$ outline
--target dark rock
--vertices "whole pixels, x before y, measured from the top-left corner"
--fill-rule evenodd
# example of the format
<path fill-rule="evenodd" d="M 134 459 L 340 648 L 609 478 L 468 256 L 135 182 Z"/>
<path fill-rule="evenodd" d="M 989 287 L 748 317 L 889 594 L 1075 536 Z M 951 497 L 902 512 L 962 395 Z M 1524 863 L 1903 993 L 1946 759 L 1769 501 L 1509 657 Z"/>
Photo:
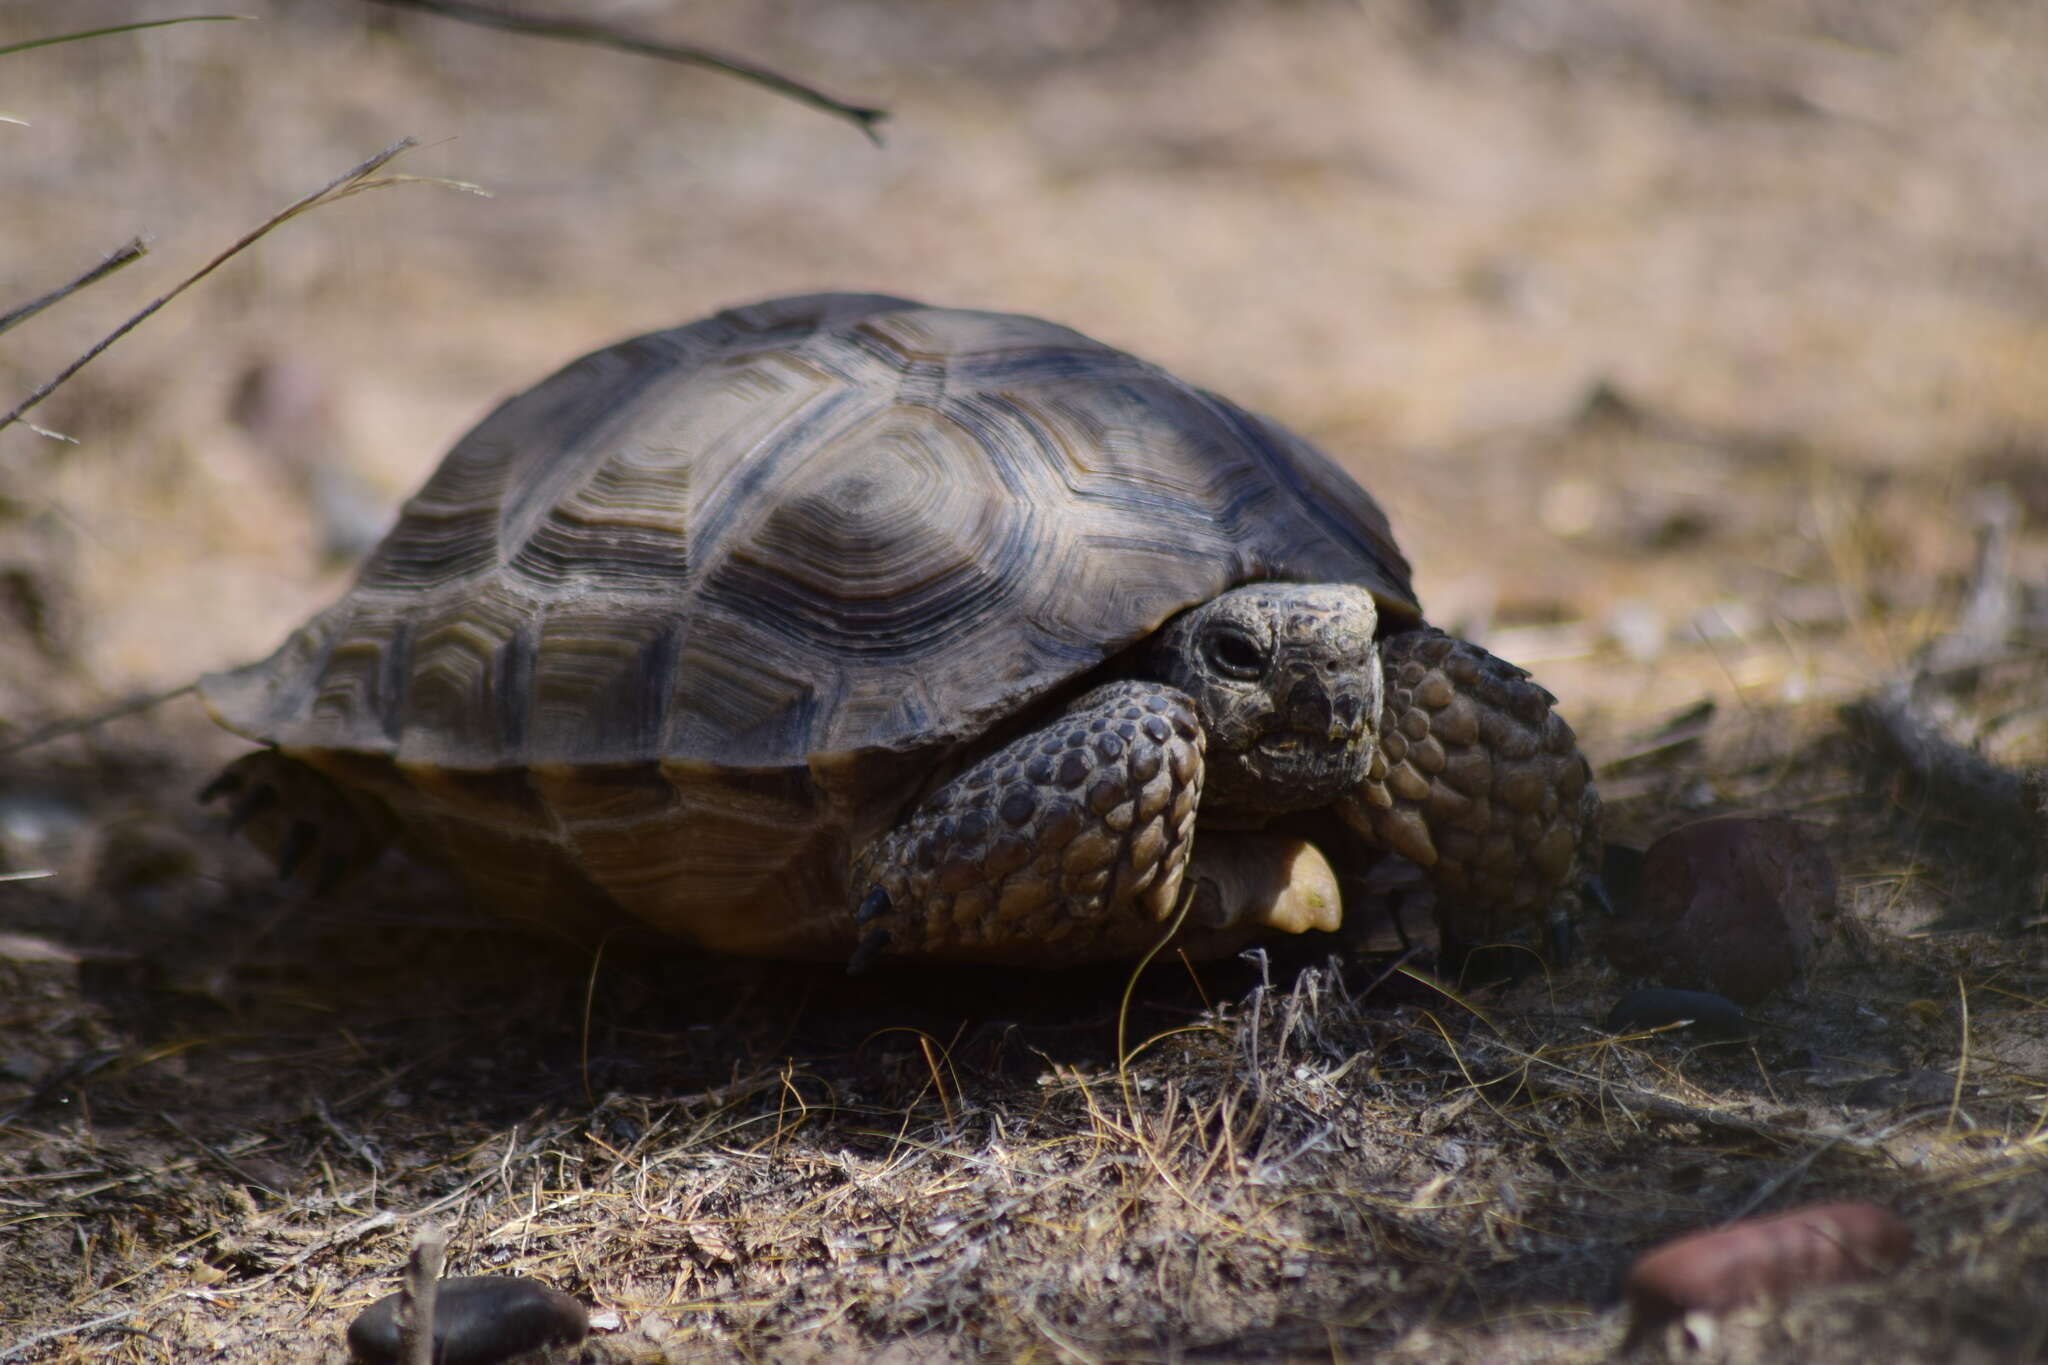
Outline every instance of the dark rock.
<path fill-rule="evenodd" d="M 1609 1033 L 1630 1033 L 1683 1024 L 1681 1032 L 1691 1037 L 1731 1042 L 1752 1036 L 1751 1028 L 1740 1006 L 1723 996 L 1704 992 L 1652 987 L 1631 992 L 1615 1004 L 1603 1025 Z"/>
<path fill-rule="evenodd" d="M 1660 838 L 1645 852 L 1635 913 L 1608 924 L 1600 943 L 1618 969 L 1682 989 L 1715 991 L 1745 1005 L 1802 976 L 1815 948 L 1815 922 L 1833 911 L 1836 878 L 1830 857 L 1804 824 L 1778 817 L 1721 817 L 1688 824 Z"/>
<path fill-rule="evenodd" d="M 580 1301 L 537 1280 L 518 1276 L 478 1276 L 441 1279 L 437 1288 L 434 1339 L 437 1365 L 491 1365 L 551 1345 L 580 1343 L 588 1332 L 588 1315 Z M 346 1335 L 353 1358 L 364 1365 L 384 1365 L 399 1359 L 398 1292 L 374 1302 L 351 1323 Z"/>

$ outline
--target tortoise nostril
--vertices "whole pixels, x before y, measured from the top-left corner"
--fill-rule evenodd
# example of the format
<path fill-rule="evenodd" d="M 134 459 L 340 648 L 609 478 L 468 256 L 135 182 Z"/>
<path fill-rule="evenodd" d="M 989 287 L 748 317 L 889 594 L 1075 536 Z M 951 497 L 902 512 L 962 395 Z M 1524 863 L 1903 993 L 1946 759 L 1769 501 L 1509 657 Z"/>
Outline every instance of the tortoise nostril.
<path fill-rule="evenodd" d="M 1288 728 L 1307 733 L 1321 735 L 1329 733 L 1332 726 L 1333 712 L 1328 692 L 1317 679 L 1310 677 L 1298 680 L 1288 692 L 1285 710 Z"/>

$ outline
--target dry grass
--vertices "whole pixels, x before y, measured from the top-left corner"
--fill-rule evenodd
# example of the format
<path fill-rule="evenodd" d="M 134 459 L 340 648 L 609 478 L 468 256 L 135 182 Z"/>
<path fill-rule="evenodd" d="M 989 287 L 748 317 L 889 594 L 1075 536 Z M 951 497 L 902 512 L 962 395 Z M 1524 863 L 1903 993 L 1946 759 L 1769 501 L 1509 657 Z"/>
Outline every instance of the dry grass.
<path fill-rule="evenodd" d="M 617 1317 L 593 1358 L 1158 1359 L 1323 1357 L 1604 1359 L 1620 1338 L 1611 1289 L 1632 1248 L 1723 1218 L 1823 1196 L 1881 1198 L 1915 1226 L 1922 1250 L 1909 1283 L 1833 1294 L 1792 1314 L 1728 1326 L 1819 1359 L 1853 1359 L 1878 1337 L 1925 1346 L 1894 1358 L 2009 1358 L 2048 1325 L 2022 1287 L 2045 1269 L 2041 1001 L 2000 986 L 2026 972 L 2010 945 L 1949 940 L 1947 954 L 1836 952 L 1810 998 L 1766 1008 L 1757 1045 L 1694 1049 L 1654 1036 L 1607 1038 L 1584 1003 L 1612 993 L 1591 968 L 1465 1003 L 1408 976 L 1361 995 L 1367 968 L 1297 962 L 1205 971 L 1200 994 L 1179 966 L 1158 968 L 1136 1021 L 1147 1043 L 1121 1068 L 1114 1051 L 1113 980 L 952 983 L 977 1009 L 909 980 L 851 985 L 825 975 L 677 960 L 599 966 L 583 1036 L 584 984 L 544 945 L 516 945 L 475 925 L 420 929 L 417 908 L 367 942 L 361 923 L 272 924 L 270 944 L 223 965 L 191 946 L 155 968 L 227 971 L 244 983 L 233 1003 L 200 997 L 157 1016 L 158 1042 L 126 1051 L 13 1119 L 3 1188 L 15 1243 L 6 1270 L 41 1324 L 118 1320 L 150 1338 L 83 1335 L 50 1344 L 47 1359 L 159 1358 L 306 1359 L 331 1345 L 345 1317 L 388 1289 L 414 1226 L 452 1220 L 455 1271 L 521 1271 L 570 1287 Z M 1845 1106 L 1844 1092 L 1897 1059 L 1960 1074 L 1945 1101 Z M 1941 982 L 1952 966 L 1972 1002 L 1969 1029 Z"/>
<path fill-rule="evenodd" d="M 1625 984 L 1599 960 L 1461 998 L 1407 970 L 1369 933 L 1339 962 L 1304 944 L 1246 963 L 1152 965 L 1120 1018 L 1120 973 L 877 977 L 522 940 L 467 910 L 435 872 L 394 862 L 357 894 L 314 902 L 281 887 L 186 799 L 232 746 L 182 702 L 0 760 L 0 871 L 54 874 L 0 885 L 0 1360 L 338 1360 L 347 1317 L 390 1288 L 418 1227 L 451 1223 L 450 1272 L 527 1271 L 608 1313 L 592 1360 L 1597 1360 L 1620 1349 L 1616 1277 L 1639 1247 L 1725 1218 L 1824 1197 L 1878 1198 L 1913 1226 L 1920 1250 L 1906 1276 L 1727 1319 L 1687 1360 L 2015 1360 L 2048 1350 L 2048 974 L 2037 846 L 1985 829 L 1875 755 L 1837 710 L 1891 681 L 1970 616 L 1983 494 L 2000 486 L 2017 508 L 2004 650 L 1930 689 L 1931 716 L 2009 770 L 2048 763 L 2048 407 L 2042 15 L 2030 4 L 1309 5 L 1205 11 L 1027 5 L 968 24 L 916 3 L 634 11 L 632 27 L 744 53 L 894 110 L 887 149 L 756 93 L 428 23 L 279 1 L 259 23 L 175 29 L 11 68 L 9 272 L 0 301 L 25 301 L 139 229 L 156 234 L 150 258 L 7 334 L 7 407 L 172 279 L 368 148 L 417 134 L 421 170 L 484 182 L 498 198 L 378 196 L 295 224 L 125 341 L 46 408 L 81 449 L 0 436 L 0 724 L 14 734 L 256 654 L 338 586 L 352 523 L 333 476 L 385 508 L 490 400 L 584 347 L 750 296 L 842 285 L 1044 313 L 1135 348 L 1312 431 L 1388 501 L 1435 615 L 1537 669 L 1601 760 L 1613 836 L 1638 843 L 1699 813 L 1780 808 L 1820 823 L 1844 880 L 1809 990 L 1767 1002 L 1753 1046 L 1607 1036 L 1596 1026 Z M 110 2 L 10 10 L 47 30 L 135 17 Z"/>

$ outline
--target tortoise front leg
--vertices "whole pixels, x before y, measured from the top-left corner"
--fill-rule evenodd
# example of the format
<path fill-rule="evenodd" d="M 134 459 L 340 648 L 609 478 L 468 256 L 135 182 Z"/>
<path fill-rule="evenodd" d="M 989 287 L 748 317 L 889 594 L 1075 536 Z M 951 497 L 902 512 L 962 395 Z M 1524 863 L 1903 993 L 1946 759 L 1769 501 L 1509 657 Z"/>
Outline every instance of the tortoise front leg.
<path fill-rule="evenodd" d="M 230 764 L 198 793 L 201 803 L 229 797 L 230 826 L 274 860 L 283 879 L 306 871 L 317 891 L 324 893 L 370 867 L 392 840 L 396 828 L 387 811 L 371 798 L 357 799 L 312 766 L 273 748 L 251 752 Z"/>
<path fill-rule="evenodd" d="M 864 935 L 850 967 L 857 971 L 878 956 L 1050 961 L 1107 958 L 1147 947 L 1176 906 L 1187 866 L 1202 783 L 1204 737 L 1187 695 L 1160 683 L 1123 681 L 1090 690 L 1045 725 L 983 758 L 913 807 L 900 821 L 855 857 L 852 879 L 855 915 Z"/>
<path fill-rule="evenodd" d="M 1599 803 L 1574 733 L 1554 708 L 1555 699 L 1523 671 L 1480 648 L 1431 628 L 1390 635 L 1381 642 L 1386 688 L 1378 751 L 1368 778 L 1337 810 L 1358 833 L 1426 868 L 1437 894 L 1437 916 L 1446 958 L 1456 961 L 1466 949 L 1520 926 L 1566 911 L 1595 864 Z"/>

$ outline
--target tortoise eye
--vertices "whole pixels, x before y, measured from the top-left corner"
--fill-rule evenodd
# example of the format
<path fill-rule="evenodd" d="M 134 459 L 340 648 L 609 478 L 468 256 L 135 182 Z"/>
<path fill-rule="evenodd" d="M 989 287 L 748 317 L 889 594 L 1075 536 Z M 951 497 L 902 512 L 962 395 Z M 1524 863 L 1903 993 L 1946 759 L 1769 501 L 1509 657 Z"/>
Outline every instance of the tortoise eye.
<path fill-rule="evenodd" d="M 1235 628 L 1223 628 L 1212 633 L 1206 642 L 1205 653 L 1210 664 L 1220 673 L 1227 677 L 1240 680 L 1257 680 L 1265 674 L 1267 661 L 1265 648 L 1249 634 Z"/>

